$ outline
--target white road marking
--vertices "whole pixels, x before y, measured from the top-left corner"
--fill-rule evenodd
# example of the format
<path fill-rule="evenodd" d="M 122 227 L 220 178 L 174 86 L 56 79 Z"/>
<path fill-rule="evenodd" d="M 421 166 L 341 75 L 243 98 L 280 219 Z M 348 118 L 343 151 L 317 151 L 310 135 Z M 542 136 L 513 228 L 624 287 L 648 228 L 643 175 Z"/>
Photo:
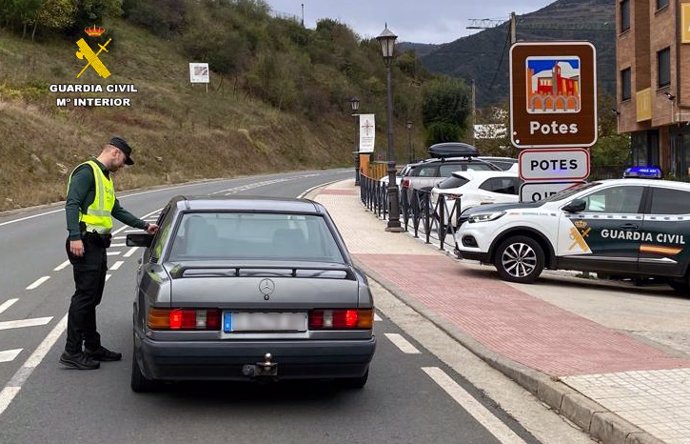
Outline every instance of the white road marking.
<path fill-rule="evenodd" d="M 110 245 L 112 246 L 110 247 L 123 247 L 127 245 L 124 243 L 114 243 Z"/>
<path fill-rule="evenodd" d="M 460 386 L 449 376 L 442 370 L 436 367 L 423 367 L 422 369 L 430 377 L 461 406 L 477 420 L 485 429 L 493 434 L 501 443 L 512 444 L 523 444 L 526 442 L 521 438 L 498 418 Z"/>
<path fill-rule="evenodd" d="M 21 349 L 16 349 L 0 351 L 0 362 L 9 362 L 14 360 L 19 354 L 23 349 L 19 348 Z"/>
<path fill-rule="evenodd" d="M 50 279 L 50 276 L 44 276 L 38 279 L 27 287 L 26 286 L 26 290 L 32 290 L 38 287 L 43 283 Z"/>
<path fill-rule="evenodd" d="M 65 268 L 70 265 L 70 264 L 69 260 L 67 260 L 65 261 L 56 267 L 55 267 L 54 271 L 60 271 L 64 269 Z"/>
<path fill-rule="evenodd" d="M 118 251 L 112 251 L 107 252 L 107 255 L 110 256 L 115 256 L 120 254 L 122 252 Z"/>
<path fill-rule="evenodd" d="M 0 314 L 2 313 L 14 304 L 14 303 L 18 301 L 18 298 L 11 298 L 13 299 L 9 299 L 0 305 Z"/>
<path fill-rule="evenodd" d="M 111 239 L 115 240 L 121 240 L 126 239 L 126 236 L 116 236 Z"/>
<path fill-rule="evenodd" d="M 0 227 L 6 225 L 23 221 L 46 215 L 52 214 L 60 212 L 64 212 L 64 209 L 61 208 L 61 209 L 50 211 L 43 213 L 41 213 L 30 216 L 1 223 L 0 222 Z"/>
<path fill-rule="evenodd" d="M 107 274 L 105 278 L 106 283 L 109 279 L 110 279 L 112 275 L 108 274 Z"/>
<path fill-rule="evenodd" d="M 382 321 L 382 319 L 379 315 L 375 313 L 374 316 L 374 321 Z"/>
<path fill-rule="evenodd" d="M 420 354 L 419 350 L 415 348 L 412 344 L 399 334 L 393 333 L 385 333 L 385 336 L 395 345 L 403 352 L 407 354 Z"/>
<path fill-rule="evenodd" d="M 35 318 L 19 320 L 8 321 L 4 321 L 0 322 L 0 330 L 6 330 L 20 328 L 38 326 L 45 325 L 49 323 L 52 319 L 52 317 L 44 317 L 40 318 Z"/>
<path fill-rule="evenodd" d="M 0 416 L 4 412 L 22 388 L 23 383 L 26 381 L 33 371 L 40 363 L 58 339 L 66 329 L 67 321 L 67 313 L 63 317 L 22 366 L 13 376 L 0 393 Z"/>
<path fill-rule="evenodd" d="M 144 231 L 145 230 L 139 229 L 128 229 L 123 231 L 125 232 L 123 233 L 140 233 Z"/>
<path fill-rule="evenodd" d="M 124 261 L 117 261 L 108 269 L 111 271 L 115 271 L 119 269 L 124 263 Z"/>
<path fill-rule="evenodd" d="M 128 258 L 130 257 L 137 251 L 139 247 L 133 247 L 124 254 L 123 257 Z"/>

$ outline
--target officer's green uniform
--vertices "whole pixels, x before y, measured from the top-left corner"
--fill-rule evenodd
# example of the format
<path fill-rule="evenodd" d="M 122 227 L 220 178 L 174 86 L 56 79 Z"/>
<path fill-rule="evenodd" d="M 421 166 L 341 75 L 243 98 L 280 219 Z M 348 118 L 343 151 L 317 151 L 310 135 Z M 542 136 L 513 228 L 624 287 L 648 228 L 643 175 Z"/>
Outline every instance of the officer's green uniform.
<path fill-rule="evenodd" d="M 96 326 L 96 306 L 100 303 L 103 293 L 107 268 L 107 257 L 106 250 L 110 243 L 110 232 L 112 228 L 112 217 L 132 227 L 145 229 L 148 224 L 121 207 L 115 195 L 110 173 L 104 165 L 94 159 L 77 166 L 70 176 L 65 209 L 69 234 L 66 243 L 67 254 L 72 264 L 76 289 L 69 306 L 66 352 L 73 353 L 81 352 L 83 344 L 88 350 L 97 350 L 101 345 Z M 83 257 L 76 257 L 71 254 L 69 246 L 70 240 L 83 240 L 85 251 Z"/>

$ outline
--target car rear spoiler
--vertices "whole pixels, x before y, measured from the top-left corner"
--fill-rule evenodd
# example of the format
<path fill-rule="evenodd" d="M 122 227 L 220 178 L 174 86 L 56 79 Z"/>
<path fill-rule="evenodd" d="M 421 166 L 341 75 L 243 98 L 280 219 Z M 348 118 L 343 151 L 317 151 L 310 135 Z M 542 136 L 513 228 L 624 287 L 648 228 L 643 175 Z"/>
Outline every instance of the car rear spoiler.
<path fill-rule="evenodd" d="M 190 265 L 178 264 L 169 270 L 171 279 L 203 277 L 283 277 L 356 280 L 355 274 L 352 268 L 346 265 L 333 267 L 331 266 L 309 266 L 251 265 Z"/>

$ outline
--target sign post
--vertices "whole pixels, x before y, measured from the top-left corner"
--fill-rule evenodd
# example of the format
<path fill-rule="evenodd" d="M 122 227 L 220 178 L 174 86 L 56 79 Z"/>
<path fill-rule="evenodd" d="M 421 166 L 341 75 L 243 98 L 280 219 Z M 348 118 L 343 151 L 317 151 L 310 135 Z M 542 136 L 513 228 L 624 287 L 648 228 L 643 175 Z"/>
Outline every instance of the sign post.
<path fill-rule="evenodd" d="M 539 200 L 586 179 L 590 171 L 590 158 L 588 148 L 594 145 L 598 139 L 596 69 L 596 50 L 590 42 L 521 42 L 513 45 L 510 51 L 510 134 L 513 145 L 523 150 L 519 156 L 520 177 L 525 181 L 520 193 L 521 202 Z"/>

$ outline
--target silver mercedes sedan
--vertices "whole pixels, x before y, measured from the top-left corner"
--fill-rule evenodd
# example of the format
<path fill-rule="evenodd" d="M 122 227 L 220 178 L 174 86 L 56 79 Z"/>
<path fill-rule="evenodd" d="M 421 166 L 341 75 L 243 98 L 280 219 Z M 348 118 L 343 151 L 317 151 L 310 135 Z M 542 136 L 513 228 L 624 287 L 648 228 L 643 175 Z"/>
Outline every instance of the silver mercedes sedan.
<path fill-rule="evenodd" d="M 136 295 L 133 306 L 133 352 L 131 386 L 135 392 L 151 390 L 161 381 L 194 380 L 228 380 L 333 379 L 345 386 L 359 388 L 365 385 L 376 344 L 373 332 L 374 303 L 365 275 L 354 266 L 335 225 L 323 206 L 310 200 L 251 197 L 220 198 L 177 196 L 168 203 L 159 217 L 160 230 L 155 236 L 135 232 L 127 236 L 127 246 L 146 246 L 137 275 Z"/>

